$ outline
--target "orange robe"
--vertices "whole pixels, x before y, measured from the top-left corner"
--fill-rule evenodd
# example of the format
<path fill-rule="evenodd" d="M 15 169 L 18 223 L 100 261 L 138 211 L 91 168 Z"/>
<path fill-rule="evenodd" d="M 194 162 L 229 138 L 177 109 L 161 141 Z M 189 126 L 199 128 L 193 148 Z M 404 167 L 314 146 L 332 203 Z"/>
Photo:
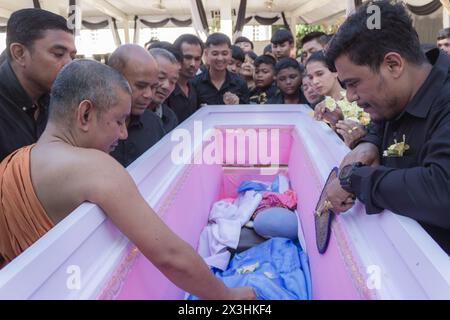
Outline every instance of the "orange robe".
<path fill-rule="evenodd" d="M 21 253 L 51 229 L 54 225 L 46 213 L 42 205 L 36 195 L 32 184 L 30 170 L 30 153 L 33 145 L 19 149 L 3 160 L 0 165 L 0 256 L 8 263 Z"/>

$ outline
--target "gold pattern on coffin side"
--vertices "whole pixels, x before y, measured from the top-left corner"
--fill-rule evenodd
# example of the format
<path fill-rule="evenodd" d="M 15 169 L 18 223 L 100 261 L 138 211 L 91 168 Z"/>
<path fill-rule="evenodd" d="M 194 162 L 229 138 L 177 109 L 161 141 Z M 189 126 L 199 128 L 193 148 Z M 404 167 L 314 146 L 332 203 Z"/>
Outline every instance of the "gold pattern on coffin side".
<path fill-rule="evenodd" d="M 333 219 L 331 227 L 333 231 L 331 235 L 333 237 L 337 240 L 337 245 L 340 255 L 343 259 L 347 270 L 350 274 L 353 284 L 357 291 L 361 299 L 376 299 L 376 296 L 368 290 L 366 283 L 364 280 L 365 270 L 363 270 L 362 265 L 358 258 L 353 254 L 355 251 L 353 247 L 347 239 L 345 232 L 339 219 Z M 310 168 L 316 168 L 312 170 L 316 189 L 320 191 L 322 189 L 325 182 L 319 174 L 315 163 L 311 162 L 311 157 L 307 156 L 304 158 Z M 306 146 L 296 131 L 295 133 L 296 137 L 294 138 L 302 145 L 302 150 L 306 150 Z"/>
<path fill-rule="evenodd" d="M 346 269 L 353 275 L 352 278 L 361 298 L 367 300 L 374 300 L 378 298 L 374 291 L 369 290 L 367 285 L 366 280 L 363 275 L 365 275 L 361 262 L 352 254 L 354 250 L 352 249 L 353 247 L 348 240 L 348 237 L 342 227 L 342 223 L 332 223 L 332 230 L 338 243 L 339 253 L 346 263 Z"/>
<path fill-rule="evenodd" d="M 140 253 L 138 249 L 134 245 L 129 250 L 125 257 L 119 265 L 103 291 L 97 298 L 97 300 L 112 300 L 116 299 L 120 292 L 123 286 L 124 282 L 136 260 Z"/>
<path fill-rule="evenodd" d="M 116 269 L 102 292 L 98 297 L 97 300 L 116 300 L 129 274 L 141 253 L 137 247 L 131 244 L 131 247 Z M 171 189 L 170 193 L 163 200 L 160 206 L 158 202 L 155 210 L 160 217 L 163 218 L 172 205 L 180 191 L 185 184 L 193 169 L 192 165 L 189 165 L 183 170 L 178 179 L 176 179 L 175 187 Z"/>

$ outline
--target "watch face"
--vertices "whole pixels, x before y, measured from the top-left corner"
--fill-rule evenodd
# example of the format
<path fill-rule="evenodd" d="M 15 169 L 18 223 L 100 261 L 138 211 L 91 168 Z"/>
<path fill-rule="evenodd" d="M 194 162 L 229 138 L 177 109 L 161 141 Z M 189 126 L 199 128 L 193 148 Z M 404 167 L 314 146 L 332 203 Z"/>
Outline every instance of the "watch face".
<path fill-rule="evenodd" d="M 352 171 L 352 167 L 354 166 L 350 165 L 347 165 L 343 167 L 340 172 L 339 177 L 341 179 L 347 179 L 351 173 Z"/>

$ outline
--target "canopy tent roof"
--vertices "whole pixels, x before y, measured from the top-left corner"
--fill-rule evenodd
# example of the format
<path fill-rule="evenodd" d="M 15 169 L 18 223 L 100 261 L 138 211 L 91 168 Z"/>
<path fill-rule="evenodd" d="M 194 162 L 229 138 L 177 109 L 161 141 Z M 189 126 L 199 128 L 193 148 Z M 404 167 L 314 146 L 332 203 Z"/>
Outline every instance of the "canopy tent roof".
<path fill-rule="evenodd" d="M 126 19 L 131 20 L 136 15 L 141 16 L 154 17 L 156 21 L 160 18 L 173 17 L 185 17 L 191 15 L 191 6 L 190 1 L 170 0 L 78 0 L 77 2 L 81 7 L 83 14 L 83 18 L 111 16 L 120 21 Z M 284 11 L 286 16 L 290 18 L 295 17 L 299 22 L 310 23 L 318 23 L 332 18 L 338 15 L 344 14 L 347 6 L 348 0 L 247 0 L 247 16 L 258 14 L 258 15 L 272 17 Z M 33 7 L 35 1 L 39 1 L 42 8 L 64 15 L 68 13 L 69 0 L 0 0 L 0 16 L 3 20 L 7 19 L 12 12 L 22 8 Z M 225 1 L 231 2 L 231 7 L 237 12 L 240 4 L 240 0 L 202 0 L 208 18 L 211 17 L 210 11 L 220 10 Z M 429 3 L 432 0 L 407 0 L 408 4 L 419 6 Z"/>
<path fill-rule="evenodd" d="M 131 42 L 130 29 L 139 30 L 143 23 L 137 28 L 134 21 L 136 16 L 145 21 L 147 26 L 153 25 L 184 26 L 192 25 L 198 35 L 205 39 L 207 34 L 207 30 L 199 14 L 201 10 L 197 10 L 196 1 L 201 2 L 205 10 L 205 14 L 209 26 L 213 25 L 213 17 L 217 18 L 217 13 L 226 17 L 224 21 L 228 26 L 222 31 L 232 37 L 231 28 L 238 24 L 239 6 L 242 0 L 98 0 L 76 0 L 77 5 L 81 8 L 83 23 L 82 28 L 96 29 L 110 26 L 110 28 L 121 28 L 125 28 L 125 42 Z M 327 26 L 335 26 L 340 24 L 344 21 L 347 11 L 357 3 L 365 0 L 246 0 L 247 6 L 245 17 L 255 17 L 246 24 L 250 25 L 267 24 L 283 24 L 288 26 L 293 30 L 298 23 L 315 24 L 321 24 Z M 434 42 L 437 33 L 441 28 L 450 26 L 450 0 L 396 0 L 406 2 L 413 13 L 414 24 L 423 42 Z M 4 32 L 7 19 L 15 10 L 33 7 L 38 4 L 42 8 L 62 15 L 67 17 L 69 10 L 69 2 L 74 0 L 0 0 L 0 32 Z M 233 36 L 238 36 L 240 32 L 234 32 Z M 120 37 L 115 36 L 117 45 Z M 443 10 L 441 3 L 447 8 Z M 272 22 L 275 16 L 276 23 Z"/>
<path fill-rule="evenodd" d="M 107 15 L 113 16 L 119 20 L 127 15 L 130 19 L 136 15 L 143 16 L 152 16 L 156 19 L 169 16 L 174 17 L 182 17 L 191 15 L 191 7 L 189 1 L 172 0 L 78 0 L 83 13 L 83 18 L 94 17 L 99 17 Z M 336 1 L 326 0 L 247 0 L 247 16 L 257 14 L 272 16 L 284 12 L 289 16 L 293 11 L 306 21 L 309 21 L 326 18 L 327 15 L 333 15 L 341 11 L 345 11 L 346 4 L 346 0 Z M 21 8 L 33 7 L 33 0 L 0 0 L 0 17 L 6 18 L 14 11 Z M 62 14 L 67 14 L 68 4 L 69 1 L 53 0 L 40 0 L 41 7 Z M 207 14 L 212 11 L 219 10 L 223 4 L 223 1 L 231 1 L 231 7 L 237 11 L 241 0 L 202 0 Z M 329 6 L 333 3 L 339 3 L 334 5 Z M 317 11 L 322 12 L 318 15 Z"/>

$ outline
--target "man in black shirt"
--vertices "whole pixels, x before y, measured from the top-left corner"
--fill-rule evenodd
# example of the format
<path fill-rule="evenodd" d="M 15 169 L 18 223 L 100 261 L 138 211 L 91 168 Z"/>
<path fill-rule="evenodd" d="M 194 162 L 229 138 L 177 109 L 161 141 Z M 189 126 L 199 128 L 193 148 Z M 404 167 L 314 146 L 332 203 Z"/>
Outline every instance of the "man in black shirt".
<path fill-rule="evenodd" d="M 197 90 L 200 104 L 215 105 L 222 105 L 249 104 L 249 91 L 246 82 L 239 76 L 228 71 L 227 67 L 231 59 L 231 41 L 225 34 L 219 33 L 213 33 L 207 39 L 206 44 L 205 55 L 209 69 L 196 77 L 192 83 Z"/>
<path fill-rule="evenodd" d="M 178 120 L 176 115 L 173 110 L 169 108 L 165 102 L 174 90 L 179 77 L 180 63 L 172 53 L 165 49 L 157 48 L 149 50 L 150 54 L 154 57 L 159 67 L 158 80 L 159 83 L 157 87 L 149 107 L 161 120 L 164 130 L 166 134 L 172 131 L 178 124 Z"/>
<path fill-rule="evenodd" d="M 351 193 L 364 203 L 368 214 L 378 214 L 384 209 L 417 220 L 443 248 L 450 254 L 450 58 L 438 50 L 433 50 L 424 55 L 421 50 L 418 36 L 403 4 L 392 4 L 388 1 L 379 1 L 374 4 L 380 8 L 382 20 L 381 29 L 367 30 L 367 7 L 371 2 L 363 6 L 343 24 L 332 41 L 327 52 L 328 62 L 336 67 L 340 80 L 346 85 L 348 101 L 355 101 L 370 114 L 373 121 L 368 134 L 362 141 L 343 161 L 339 176 L 326 191 L 336 213 L 345 211 L 352 206 Z"/>
<path fill-rule="evenodd" d="M 199 69 L 203 53 L 203 43 L 196 35 L 186 34 L 180 36 L 174 43 L 174 47 L 179 51 L 182 57 L 182 61 L 178 81 L 173 92 L 166 101 L 167 106 L 174 111 L 180 123 L 190 117 L 199 107 L 197 92 L 190 82 L 190 80 L 194 79 Z"/>
<path fill-rule="evenodd" d="M 36 9 L 25 9 L 17 11 L 11 15 L 7 27 L 7 59 L 0 67 L 0 161 L 4 159 L 7 155 L 24 146 L 35 143 L 43 131 L 47 122 L 47 110 L 49 98 L 48 94 L 59 70 L 73 59 L 76 54 L 73 32 L 67 28 L 67 22 L 63 17 L 44 10 Z"/>
<path fill-rule="evenodd" d="M 143 48 L 137 45 L 123 45 L 117 49 L 111 56 L 108 62 L 111 67 L 117 70 L 126 78 L 130 85 L 132 92 L 132 99 L 131 114 L 127 122 L 128 138 L 124 140 L 120 140 L 115 150 L 109 154 L 113 157 L 125 167 L 130 164 L 161 139 L 164 135 L 164 131 L 160 119 L 152 112 L 148 108 L 153 96 L 153 92 L 158 85 L 158 66 L 154 58 Z"/>

